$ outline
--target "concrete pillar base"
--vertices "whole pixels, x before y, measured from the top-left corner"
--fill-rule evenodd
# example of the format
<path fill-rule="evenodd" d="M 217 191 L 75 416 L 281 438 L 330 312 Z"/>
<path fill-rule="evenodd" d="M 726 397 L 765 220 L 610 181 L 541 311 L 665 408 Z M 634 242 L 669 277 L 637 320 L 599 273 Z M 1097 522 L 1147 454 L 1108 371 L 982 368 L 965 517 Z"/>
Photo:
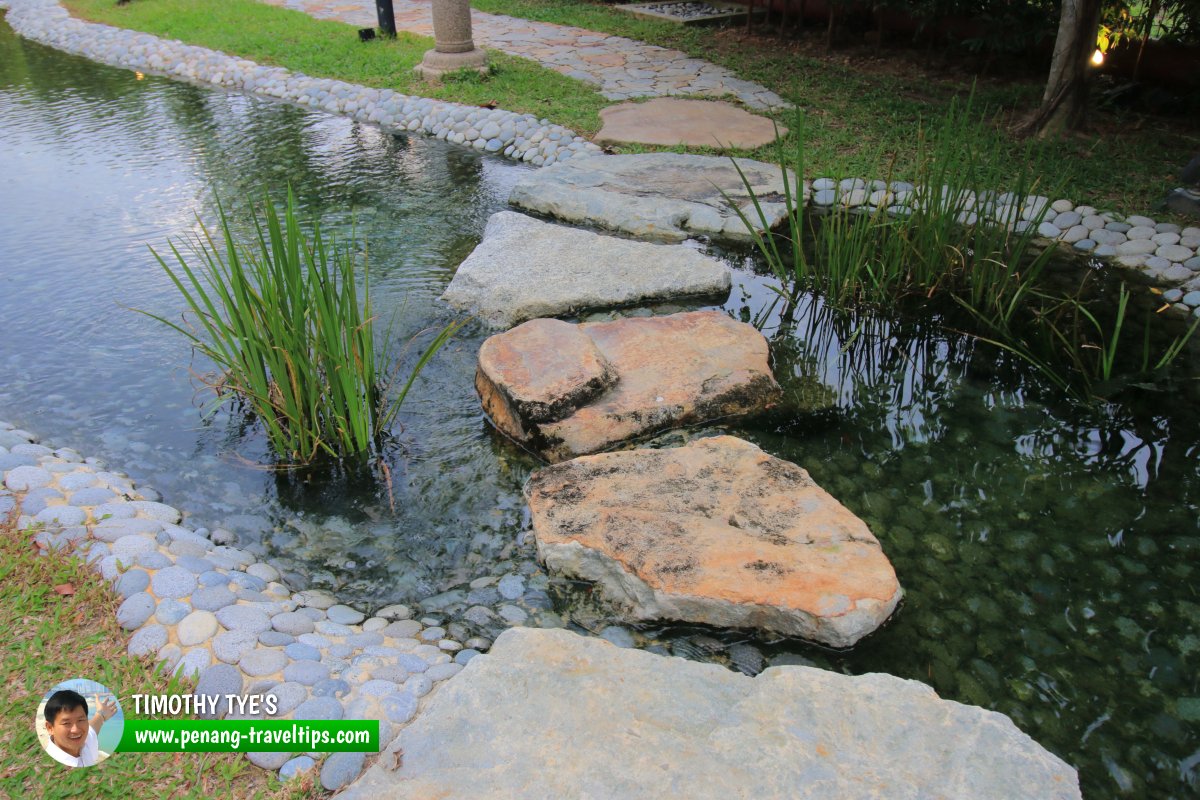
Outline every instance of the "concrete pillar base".
<path fill-rule="evenodd" d="M 487 57 L 485 50 L 477 48 L 464 52 L 447 53 L 432 49 L 425 53 L 422 63 L 415 67 L 415 71 L 426 79 L 437 80 L 447 73 L 466 69 L 475 71 L 482 75 L 488 74 Z"/>

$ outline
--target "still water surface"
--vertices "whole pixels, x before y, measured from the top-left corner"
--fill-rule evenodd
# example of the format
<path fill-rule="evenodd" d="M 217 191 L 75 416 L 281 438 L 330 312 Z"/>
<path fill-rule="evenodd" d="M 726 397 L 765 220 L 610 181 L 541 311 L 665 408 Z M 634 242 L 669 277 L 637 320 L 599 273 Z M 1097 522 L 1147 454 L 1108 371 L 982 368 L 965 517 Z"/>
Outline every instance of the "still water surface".
<path fill-rule="evenodd" d="M 227 203 L 291 183 L 304 207 L 331 229 L 367 242 L 377 307 L 395 312 L 391 338 L 398 346 L 451 318 L 436 299 L 525 168 L 423 138 L 394 137 L 343 119 L 100 66 L 19 40 L 0 24 L 0 416 L 56 442 L 105 458 L 189 512 L 189 524 L 232 528 L 243 545 L 280 563 L 298 584 L 325 586 L 364 604 L 420 599 L 473 578 L 529 565 L 519 487 L 535 463 L 489 433 L 472 389 L 475 354 L 485 331 L 467 328 L 420 379 L 402 415 L 392 499 L 374 483 L 321 482 L 269 472 L 262 437 L 225 414 L 202 422 L 203 393 L 190 370 L 203 371 L 182 340 L 132 308 L 175 317 L 183 307 L 149 253 L 213 220 L 213 191 Z M 908 593 L 899 614 L 880 632 L 845 654 L 725 632 L 681 628 L 636 630 L 641 647 L 752 668 L 759 652 L 775 663 L 808 663 L 852 673 L 881 671 L 926 682 L 946 697 L 1003 711 L 1030 735 L 1079 768 L 1087 797 L 1194 797 L 1200 795 L 1200 529 L 1198 523 L 1200 436 L 1195 388 L 1187 385 L 1088 411 L 1041 391 L 1029 376 L 995 367 L 996 357 L 934 325 L 829 320 L 812 300 L 792 328 L 768 322 L 778 372 L 794 402 L 781 413 L 748 427 L 713 428 L 664 438 L 668 442 L 727 429 L 801 465 L 872 527 Z M 551 589 L 561 621 L 596 632 L 612 621 L 576 587 L 556 582 Z M 739 317 L 758 315 L 771 295 L 740 254 L 728 252 L 739 272 L 727 309 Z"/>

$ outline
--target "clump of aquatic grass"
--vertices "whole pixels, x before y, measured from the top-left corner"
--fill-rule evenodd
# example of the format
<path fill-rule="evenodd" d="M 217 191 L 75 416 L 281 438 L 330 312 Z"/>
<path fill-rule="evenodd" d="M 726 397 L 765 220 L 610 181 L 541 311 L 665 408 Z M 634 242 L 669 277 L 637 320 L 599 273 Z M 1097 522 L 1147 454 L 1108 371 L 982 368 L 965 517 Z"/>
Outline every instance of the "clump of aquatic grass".
<path fill-rule="evenodd" d="M 780 153 L 786 207 L 790 209 L 786 230 L 776 236 L 766 232 L 765 215 L 756 198 L 751 197 L 761 232 L 741 214 L 770 269 L 779 277 L 785 292 L 820 291 L 831 305 L 846 307 L 865 304 L 890 308 L 899 297 L 950 292 L 1007 306 L 1035 280 L 1049 258 L 1049 253 L 1033 253 L 1033 239 L 1045 208 L 1032 205 L 1021 221 L 1024 203 L 1035 187 L 1028 164 L 1037 160 L 1028 152 L 1014 175 L 1004 174 L 999 140 L 974 116 L 969 99 L 961 108 L 954 102 L 935 129 L 922 128 L 915 144 L 915 171 L 912 184 L 892 181 L 892 168 L 880 159 L 885 189 L 866 181 L 856 181 L 865 196 L 878 191 L 877 201 L 850 208 L 840 199 L 827 210 L 815 212 L 806 207 L 802 186 L 793 186 L 788 174 L 805 175 L 803 116 L 797 120 L 798 133 L 790 159 Z M 1021 225 L 988 224 L 985 216 L 998 212 Z M 975 189 L 1005 184 L 1013 187 L 1005 197 Z"/>
<path fill-rule="evenodd" d="M 1184 352 L 1200 325 L 1200 318 L 1163 345 L 1154 342 L 1155 314 L 1149 312 L 1141 325 L 1141 336 L 1129 334 L 1135 326 L 1131 304 L 1134 295 L 1124 284 L 1119 286 L 1115 304 L 1102 312 L 1083 297 L 1089 279 L 1086 274 L 1079 291 L 1073 295 L 1034 290 L 1029 293 L 1021 317 L 1015 320 L 993 313 L 989 314 L 957 298 L 978 325 L 971 334 L 1016 356 L 1033 367 L 1057 388 L 1085 399 L 1109 397 L 1130 385 L 1146 385 L 1166 371 Z"/>
<path fill-rule="evenodd" d="M 781 282 L 777 288 L 785 307 L 794 307 L 806 293 L 819 293 L 826 305 L 846 311 L 861 308 L 894 314 L 916 302 L 963 308 L 972 324 L 965 332 L 1008 351 L 1031 364 L 1058 388 L 1087 399 L 1163 370 L 1180 355 L 1195 330 L 1195 326 L 1156 354 L 1151 352 L 1151 333 L 1147 325 L 1140 359 L 1121 341 L 1127 325 L 1128 290 L 1121 290 L 1115 315 L 1093 313 L 1083 298 L 1083 286 L 1073 293 L 1050 288 L 1047 272 L 1056 250 L 1034 241 L 1046 209 L 1045 199 L 1033 199 L 1038 186 L 1032 170 L 1042 160 L 1029 142 L 1024 158 L 1013 164 L 986 119 L 976 117 L 970 100 L 961 106 L 953 102 L 938 125 L 922 129 L 917 138 L 913 183 L 897 183 L 881 157 L 882 185 L 860 180 L 840 181 L 837 201 L 825 210 L 810 209 L 803 187 L 789 177 L 805 175 L 803 117 L 799 116 L 791 159 L 780 153 L 784 200 L 789 212 L 784 230 L 770 233 L 763 208 L 744 178 L 758 226 L 741 210 L 737 211 L 769 268 Z M 844 195 L 857 188 L 866 195 L 876 190 L 875 202 L 850 205 Z M 980 188 L 1009 186 L 1005 195 Z"/>
<path fill-rule="evenodd" d="M 200 224 L 200 234 L 188 242 L 184 252 L 171 242 L 171 261 L 150 250 L 182 295 L 190 311 L 180 323 L 150 315 L 187 337 L 197 351 L 215 364 L 216 372 L 205 380 L 216 393 L 215 407 L 229 401 L 239 403 L 263 424 L 273 452 L 287 464 L 306 464 L 321 456 L 337 458 L 375 453 L 420 370 L 453 334 L 460 323 L 448 325 L 433 338 L 398 391 L 390 392 L 393 382 L 385 366 L 390 359 L 386 347 L 377 357 L 369 275 L 364 259 L 361 299 L 357 279 L 357 258 L 349 248 L 324 237 L 316 220 L 306 236 L 297 218 L 295 198 L 290 188 L 282 217 L 267 195 L 262 219 L 252 216 L 256 236 L 249 244 L 237 241 L 223 207 L 218 203 L 219 237 Z"/>

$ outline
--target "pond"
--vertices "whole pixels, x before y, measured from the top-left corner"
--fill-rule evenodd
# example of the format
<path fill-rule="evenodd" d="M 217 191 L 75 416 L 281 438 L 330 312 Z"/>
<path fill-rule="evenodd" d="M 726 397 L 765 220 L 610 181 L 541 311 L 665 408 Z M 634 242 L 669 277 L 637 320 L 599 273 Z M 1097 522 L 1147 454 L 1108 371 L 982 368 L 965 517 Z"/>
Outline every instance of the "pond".
<path fill-rule="evenodd" d="M 471 383 L 482 329 L 467 327 L 422 376 L 404 409 L 391 493 L 374 481 L 330 481 L 267 471 L 263 438 L 225 413 L 202 422 L 203 392 L 190 370 L 203 371 L 181 339 L 132 309 L 177 317 L 183 305 L 149 253 L 213 220 L 213 191 L 227 202 L 291 183 L 305 209 L 331 229 L 367 242 L 377 308 L 396 311 L 390 335 L 397 347 L 452 318 L 436 299 L 526 167 L 427 139 L 389 136 L 371 127 L 278 104 L 103 67 L 20 40 L 0 23 L 0 313 L 5 323 L 0 342 L 0 417 L 123 469 L 189 513 L 188 524 L 232 529 L 241 545 L 281 565 L 294 585 L 330 587 L 344 601 L 368 605 L 424 599 L 482 575 L 534 570 L 519 487 L 536 463 L 491 433 Z M 1087 797 L 1189 797 L 1200 791 L 1200 495 L 1200 426 L 1195 382 L 1088 410 L 1054 397 L 1018 367 L 995 368 L 996 355 L 936 324 L 835 319 L 810 298 L 791 329 L 768 322 L 778 374 L 796 404 L 751 426 L 712 428 L 661 437 L 663 444 L 726 429 L 798 464 L 872 527 L 895 566 L 907 597 L 892 623 L 847 653 L 693 627 L 632 630 L 638 646 L 753 669 L 759 657 L 856 673 L 878 671 L 923 681 L 946 697 L 1002 711 L 1032 737 L 1077 767 Z M 614 621 L 576 585 L 552 580 L 546 590 L 555 605 L 536 621 L 598 632 Z M 724 251 L 738 271 L 726 310 L 738 317 L 759 315 L 771 294 L 742 252 Z M 825 409 L 801 412 L 816 397 Z"/>

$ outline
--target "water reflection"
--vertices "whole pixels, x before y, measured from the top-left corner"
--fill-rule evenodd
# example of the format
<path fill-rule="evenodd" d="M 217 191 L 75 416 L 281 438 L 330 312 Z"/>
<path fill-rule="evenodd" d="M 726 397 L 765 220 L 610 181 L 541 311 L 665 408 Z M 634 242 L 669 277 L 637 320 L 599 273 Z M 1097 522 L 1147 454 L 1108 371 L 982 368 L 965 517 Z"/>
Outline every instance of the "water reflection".
<path fill-rule="evenodd" d="M 370 475 L 286 475 L 262 468 L 271 461 L 255 426 L 226 410 L 204 419 L 199 410 L 211 399 L 196 376 L 210 368 L 177 339 L 131 308 L 176 319 L 183 306 L 149 253 L 215 224 L 214 191 L 248 238 L 240 203 L 261 203 L 262 190 L 294 186 L 301 206 L 331 233 L 366 243 L 377 309 L 402 373 L 420 353 L 420 342 L 450 317 L 435 299 L 524 168 L 431 140 L 389 136 L 372 127 L 283 105 L 103 68 L 18 40 L 5 30 L 0 43 L 7 57 L 0 68 L 0 171 L 6 182 L 0 237 L 4 252 L 19 255 L 6 265 L 0 311 L 7 323 L 0 359 L 11 378 L 0 390 L 0 405 L 14 422 L 112 460 L 190 511 L 192 525 L 230 527 L 247 547 L 279 557 L 293 581 L 330 586 L 365 601 L 410 599 L 439 590 L 448 574 L 501 552 L 513 536 L 477 537 L 477 520 L 490 519 L 498 499 L 515 496 L 519 480 L 493 456 L 470 380 L 481 329 L 467 329 L 416 385 L 396 428 L 391 490 Z"/>
<path fill-rule="evenodd" d="M 291 182 L 304 206 L 345 236 L 353 225 L 368 244 L 378 306 L 394 310 L 393 347 L 447 318 L 435 299 L 522 168 L 429 140 L 386 136 L 372 128 L 276 104 L 98 67 L 18 40 L 0 25 L 0 230 L 1 416 L 89 454 L 102 455 L 192 512 L 189 524 L 228 527 L 249 547 L 279 560 L 294 582 L 335 587 L 345 598 L 377 602 L 415 598 L 528 563 L 519 488 L 534 462 L 485 428 L 471 382 L 483 329 L 469 326 L 420 381 L 400 418 L 391 492 L 366 476 L 270 473 L 262 440 L 244 420 L 224 413 L 202 422 L 186 345 L 128 307 L 174 316 L 182 306 L 146 251 L 213 219 L 210 187 L 230 203 Z M 1195 382 L 1161 393 L 1133 393 L 1102 409 L 1084 410 L 1047 391 L 1021 367 L 936 323 L 831 313 L 811 297 L 782 319 L 769 286 L 737 251 L 724 253 L 740 266 L 728 312 L 764 324 L 789 401 L 780 412 L 753 425 L 671 434 L 661 444 L 727 429 L 803 466 L 877 533 L 908 594 L 892 624 L 848 653 L 833 653 L 796 642 L 767 642 L 734 632 L 649 628 L 637 634 L 642 646 L 753 670 L 759 663 L 810 663 L 847 672 L 883 671 L 926 682 L 944 696 L 1003 711 L 1040 742 L 1079 767 L 1087 797 L 1195 797 L 1200 731 L 1200 599 L 1195 590 L 1200 549 L 1197 508 L 1200 444 Z M 549 587 L 566 622 L 596 632 L 613 621 L 611 612 L 568 581 Z"/>

